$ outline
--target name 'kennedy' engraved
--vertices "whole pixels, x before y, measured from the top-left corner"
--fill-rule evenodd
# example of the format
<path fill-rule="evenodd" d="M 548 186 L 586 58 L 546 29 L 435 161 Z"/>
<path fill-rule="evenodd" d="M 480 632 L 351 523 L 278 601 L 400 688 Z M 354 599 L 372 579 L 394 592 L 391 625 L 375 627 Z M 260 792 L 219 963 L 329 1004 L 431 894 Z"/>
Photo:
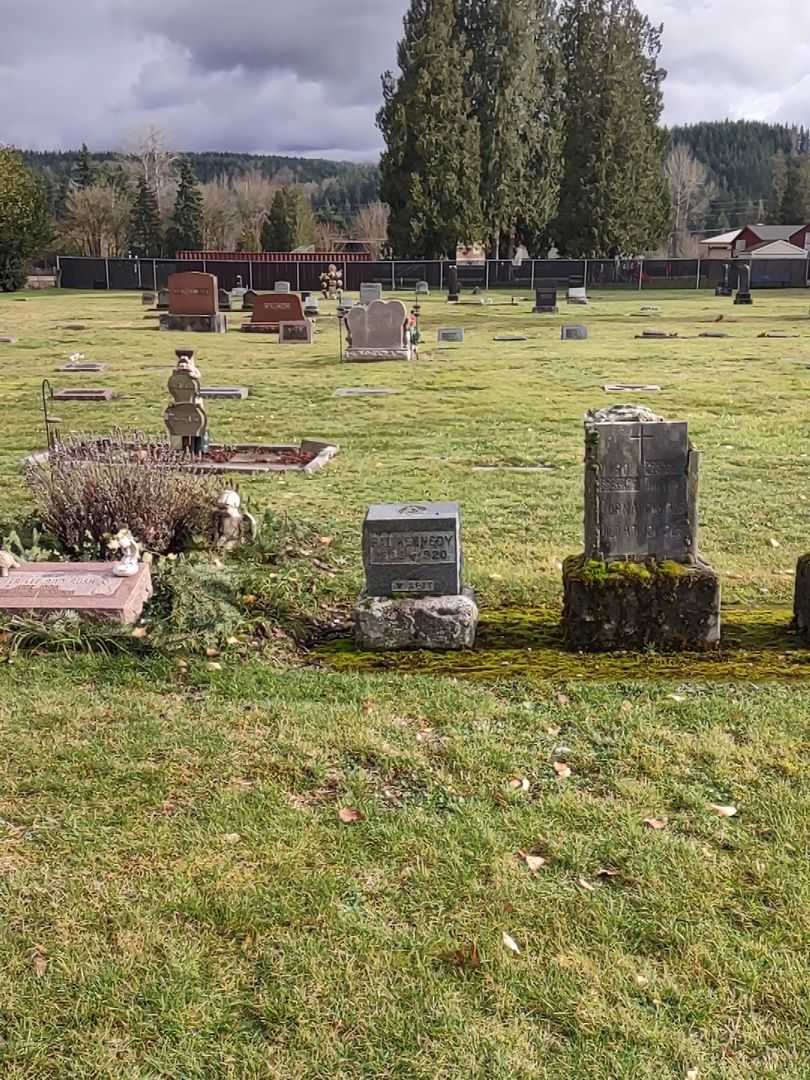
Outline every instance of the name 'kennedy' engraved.
<path fill-rule="evenodd" d="M 454 562 L 456 558 L 456 538 L 453 532 L 388 532 L 369 534 L 369 547 L 371 565 L 388 565 L 407 564 L 422 565 L 428 563 Z"/>

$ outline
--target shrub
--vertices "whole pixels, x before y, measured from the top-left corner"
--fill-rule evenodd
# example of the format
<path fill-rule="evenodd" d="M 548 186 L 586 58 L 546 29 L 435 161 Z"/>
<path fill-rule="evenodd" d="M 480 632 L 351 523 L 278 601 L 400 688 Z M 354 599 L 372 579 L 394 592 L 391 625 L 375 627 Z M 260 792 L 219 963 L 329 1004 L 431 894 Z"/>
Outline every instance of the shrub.
<path fill-rule="evenodd" d="M 186 458 L 164 439 L 148 438 L 141 433 L 116 432 L 109 436 L 73 436 L 59 442 L 45 460 L 27 463 L 25 478 L 44 526 L 70 554 L 98 557 L 106 556 L 106 538 L 127 527 L 145 549 L 159 555 L 180 551 L 196 536 L 210 533 L 211 516 L 223 482 L 215 477 L 200 475 L 179 468 Z"/>

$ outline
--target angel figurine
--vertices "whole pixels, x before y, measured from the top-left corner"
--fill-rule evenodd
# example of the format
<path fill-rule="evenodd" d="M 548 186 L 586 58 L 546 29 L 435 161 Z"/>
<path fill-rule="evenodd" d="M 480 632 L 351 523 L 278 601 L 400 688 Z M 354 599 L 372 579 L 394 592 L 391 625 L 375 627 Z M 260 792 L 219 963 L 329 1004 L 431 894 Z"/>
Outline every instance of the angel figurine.
<path fill-rule="evenodd" d="M 215 524 L 215 538 L 216 546 L 224 550 L 230 550 L 246 540 L 255 540 L 258 532 L 258 526 L 255 517 L 247 512 L 241 510 L 241 497 L 235 490 L 227 489 L 220 496 L 217 502 L 217 510 Z"/>
<path fill-rule="evenodd" d="M 107 548 L 120 556 L 113 568 L 113 575 L 117 577 L 128 577 L 135 576 L 138 572 L 140 564 L 140 546 L 129 529 L 123 528 L 108 541 Z"/>

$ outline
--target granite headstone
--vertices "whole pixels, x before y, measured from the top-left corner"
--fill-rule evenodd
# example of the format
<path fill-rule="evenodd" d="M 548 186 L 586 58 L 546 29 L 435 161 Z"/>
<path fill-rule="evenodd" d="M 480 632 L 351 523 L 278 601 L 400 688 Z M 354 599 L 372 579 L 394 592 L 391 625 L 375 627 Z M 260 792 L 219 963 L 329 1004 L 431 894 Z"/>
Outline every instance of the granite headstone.
<path fill-rule="evenodd" d="M 416 504 L 378 504 L 369 508 L 363 527 L 363 554 L 366 577 L 366 593 L 371 596 L 458 596 L 463 590 L 463 560 L 461 546 L 461 517 L 459 504 L 452 502 L 431 502 Z"/>

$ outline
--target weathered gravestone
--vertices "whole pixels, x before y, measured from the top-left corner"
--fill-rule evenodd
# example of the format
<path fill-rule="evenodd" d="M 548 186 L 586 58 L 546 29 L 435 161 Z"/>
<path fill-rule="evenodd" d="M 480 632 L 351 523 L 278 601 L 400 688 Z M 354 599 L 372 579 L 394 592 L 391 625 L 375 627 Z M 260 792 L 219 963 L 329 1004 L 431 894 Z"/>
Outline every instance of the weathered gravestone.
<path fill-rule="evenodd" d="M 82 361 L 72 361 L 58 369 L 60 372 L 82 372 L 86 373 L 91 372 L 104 372 L 106 365 L 101 363 Z"/>
<path fill-rule="evenodd" d="M 209 443 L 208 420 L 201 394 L 201 375 L 194 362 L 194 353 L 177 350 L 178 364 L 167 382 L 172 401 L 164 413 L 164 420 L 173 446 L 196 455 L 206 453 Z"/>
<path fill-rule="evenodd" d="M 99 387 L 75 387 L 56 390 L 52 395 L 52 400 L 57 402 L 80 401 L 102 401 L 107 402 L 112 400 L 115 395 L 111 389 Z"/>
<path fill-rule="evenodd" d="M 654 648 L 667 649 L 704 649 L 718 644 L 720 632 L 720 588 L 718 576 L 699 557 L 697 503 L 699 456 L 689 440 L 687 422 L 665 421 L 642 406 L 617 406 L 589 413 L 585 420 L 585 554 L 567 559 L 564 565 L 564 635 L 568 648 L 589 651 Z"/>
<path fill-rule="evenodd" d="M 0 578 L 0 611 L 37 614 L 59 612 L 74 612 L 87 617 L 101 618 L 125 624 L 136 623 L 152 591 L 150 567 L 140 563 L 136 575 L 125 577 L 115 576 L 113 562 L 60 563 L 38 562 L 21 564 Z"/>
<path fill-rule="evenodd" d="M 283 322 L 279 323 L 279 344 L 308 344 L 312 342 L 313 338 L 312 322 L 305 318 L 301 321 L 289 322 Z"/>
<path fill-rule="evenodd" d="M 724 263 L 722 269 L 722 281 L 715 289 L 715 295 L 719 297 L 730 297 L 734 294 L 730 282 L 730 267 L 728 263 Z"/>
<path fill-rule="evenodd" d="M 363 282 L 360 286 L 360 303 L 366 305 L 376 300 L 382 300 L 382 285 L 378 282 Z"/>
<path fill-rule="evenodd" d="M 312 295 L 310 295 L 303 299 L 303 311 L 306 318 L 319 316 L 320 312 L 319 299 Z"/>
<path fill-rule="evenodd" d="M 446 328 L 439 328 L 437 331 L 437 343 L 463 343 L 465 339 L 465 332 L 463 327 L 448 327 Z"/>
<path fill-rule="evenodd" d="M 231 311 L 231 300 L 230 293 L 226 290 L 222 288 L 218 288 L 218 302 L 220 310 L 225 311 Z"/>
<path fill-rule="evenodd" d="M 252 310 L 258 293 L 254 289 L 249 289 L 244 292 L 242 299 L 242 305 L 244 310 Z"/>
<path fill-rule="evenodd" d="M 588 305 L 587 291 L 585 286 L 575 285 L 577 286 L 569 286 L 567 297 L 567 303 L 575 305 Z"/>
<path fill-rule="evenodd" d="M 290 293 L 291 289 L 291 283 L 288 281 L 276 281 L 274 287 L 274 291 L 277 293 Z"/>
<path fill-rule="evenodd" d="M 751 266 L 748 264 L 741 264 L 738 269 L 738 285 L 737 292 L 734 298 L 734 305 L 753 305 L 753 299 L 751 293 Z"/>
<path fill-rule="evenodd" d="M 430 295 L 430 289 L 429 282 L 424 280 L 416 281 L 415 288 L 415 293 L 418 295 Z"/>
<path fill-rule="evenodd" d="M 558 309 L 557 302 L 557 291 L 556 287 L 537 287 L 535 290 L 535 305 L 533 309 L 533 313 L 557 313 Z"/>
<path fill-rule="evenodd" d="M 153 306 L 156 301 L 156 294 L 153 292 L 143 292 L 141 298 L 142 305 L 147 306 Z"/>
<path fill-rule="evenodd" d="M 253 305 L 251 320 L 242 324 L 241 330 L 245 332 L 258 333 L 278 333 L 280 323 L 301 323 L 305 321 L 301 297 L 293 293 L 273 293 L 257 294 Z"/>
<path fill-rule="evenodd" d="M 192 271 L 169 275 L 169 312 L 160 316 L 160 330 L 225 333 L 227 329 L 227 317 L 220 313 L 218 301 L 219 292 L 216 275 Z"/>
<path fill-rule="evenodd" d="M 448 269 L 448 302 L 458 302 L 460 297 L 460 285 L 457 265 L 450 265 Z"/>
<path fill-rule="evenodd" d="M 561 340 L 586 340 L 588 337 L 588 329 L 583 325 L 566 325 L 561 328 Z"/>
<path fill-rule="evenodd" d="M 169 288 L 160 288 L 157 293 L 157 302 L 154 309 L 161 311 L 165 311 L 169 310 Z"/>
<path fill-rule="evenodd" d="M 363 555 L 366 579 L 365 593 L 359 600 L 354 613 L 356 640 L 361 647 L 372 649 L 428 648 L 439 649 L 471 648 L 474 643 L 478 612 L 471 590 L 464 588 L 460 508 L 456 502 L 412 504 L 380 504 L 369 508 L 363 527 Z"/>
<path fill-rule="evenodd" d="M 369 362 L 387 360 L 410 360 L 412 355 L 410 336 L 407 326 L 408 313 L 405 304 L 398 300 L 385 301 L 375 300 L 369 306 L 357 305 L 348 312 L 345 319 L 349 340 L 346 355 L 347 360 L 353 362 Z"/>

